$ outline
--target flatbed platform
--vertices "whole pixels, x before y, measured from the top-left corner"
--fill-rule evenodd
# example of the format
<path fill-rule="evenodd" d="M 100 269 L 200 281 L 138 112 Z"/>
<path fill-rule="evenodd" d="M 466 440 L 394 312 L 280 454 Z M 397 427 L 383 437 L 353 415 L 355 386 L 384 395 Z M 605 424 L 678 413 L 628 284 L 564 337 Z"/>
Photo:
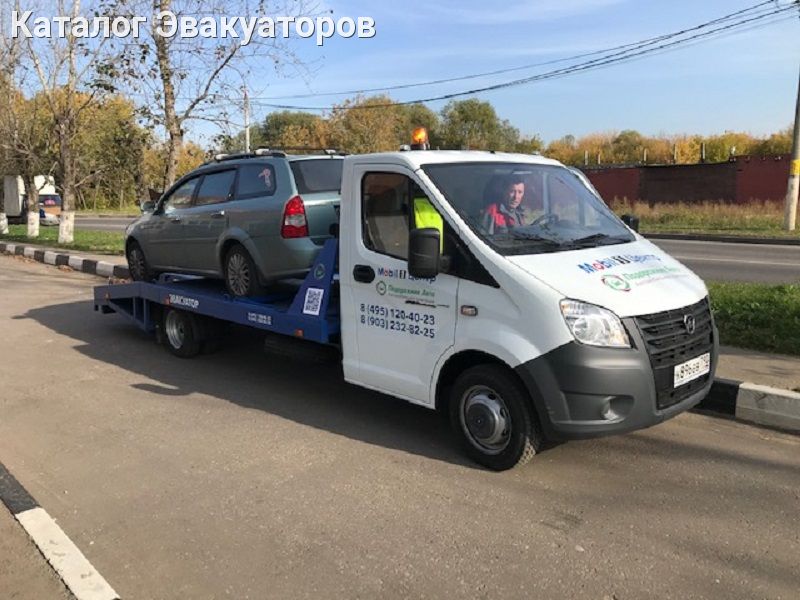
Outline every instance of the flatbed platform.
<path fill-rule="evenodd" d="M 259 298 L 236 298 L 228 293 L 223 282 L 206 278 L 171 274 L 162 275 L 157 282 L 136 282 L 98 286 L 94 288 L 94 308 L 104 313 L 117 313 L 127 318 L 145 331 L 156 332 L 163 309 L 167 307 L 219 320 L 325 344 L 337 344 L 339 339 L 340 323 L 338 285 L 338 240 L 333 239 L 326 242 L 306 277 L 296 290 L 282 290 Z"/>

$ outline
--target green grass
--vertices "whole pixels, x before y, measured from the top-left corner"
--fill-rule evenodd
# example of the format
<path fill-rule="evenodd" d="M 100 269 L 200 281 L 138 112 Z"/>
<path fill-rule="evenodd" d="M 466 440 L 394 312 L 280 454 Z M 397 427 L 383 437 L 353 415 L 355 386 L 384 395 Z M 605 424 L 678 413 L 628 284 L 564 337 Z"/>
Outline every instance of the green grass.
<path fill-rule="evenodd" d="M 710 283 L 709 287 L 712 306 L 714 310 L 722 344 L 762 351 L 800 356 L 800 285 L 771 285 L 744 283 Z"/>
<path fill-rule="evenodd" d="M 58 244 L 58 227 L 40 227 L 40 234 L 38 238 L 30 238 L 26 237 L 27 225 L 9 225 L 9 235 L 0 235 L 0 241 L 15 242 L 96 253 L 124 255 L 124 234 L 120 232 L 94 231 L 84 230 L 74 230 L 74 244 Z"/>
<path fill-rule="evenodd" d="M 744 205 L 728 204 L 718 202 L 659 204 L 649 205 L 644 202 L 633 202 L 615 199 L 610 205 L 617 214 L 633 214 L 640 218 L 640 228 L 643 233 L 694 233 L 739 236 L 751 236 L 800 239 L 800 230 L 789 232 L 783 230 L 784 209 L 782 203 L 774 202 L 752 202 Z"/>

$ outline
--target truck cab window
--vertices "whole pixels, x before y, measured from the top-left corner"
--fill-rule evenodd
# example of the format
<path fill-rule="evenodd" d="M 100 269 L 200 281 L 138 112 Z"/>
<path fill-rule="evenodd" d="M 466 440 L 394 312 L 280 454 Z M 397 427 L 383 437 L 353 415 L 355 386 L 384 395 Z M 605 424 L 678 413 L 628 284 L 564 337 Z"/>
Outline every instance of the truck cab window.
<path fill-rule="evenodd" d="M 363 240 L 366 247 L 376 252 L 405 260 L 408 256 L 408 241 L 410 228 L 412 180 L 405 175 L 394 173 L 367 173 L 362 180 L 362 220 Z"/>

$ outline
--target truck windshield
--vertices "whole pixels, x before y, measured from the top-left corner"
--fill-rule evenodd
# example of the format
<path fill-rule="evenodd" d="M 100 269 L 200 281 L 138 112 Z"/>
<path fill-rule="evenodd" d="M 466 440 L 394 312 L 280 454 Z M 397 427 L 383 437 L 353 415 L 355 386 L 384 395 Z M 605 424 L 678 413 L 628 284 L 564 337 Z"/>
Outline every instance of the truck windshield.
<path fill-rule="evenodd" d="M 499 253 L 506 255 L 534 254 L 633 242 L 635 237 L 612 212 L 598 196 L 589 189 L 577 175 L 564 167 L 523 163 L 478 163 L 428 164 L 423 169 L 447 200 L 474 231 Z"/>

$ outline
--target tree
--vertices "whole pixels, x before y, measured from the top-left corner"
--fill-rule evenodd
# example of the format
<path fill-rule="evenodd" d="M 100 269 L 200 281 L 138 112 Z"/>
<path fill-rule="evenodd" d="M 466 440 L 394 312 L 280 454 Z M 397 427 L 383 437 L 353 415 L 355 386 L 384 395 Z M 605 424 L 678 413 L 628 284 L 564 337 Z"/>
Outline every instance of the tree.
<path fill-rule="evenodd" d="M 33 72 L 39 85 L 37 96 L 43 99 L 52 120 L 57 146 L 57 163 L 62 199 L 62 208 L 58 240 L 60 244 L 73 242 L 75 200 L 77 196 L 78 173 L 76 167 L 77 159 L 75 143 L 79 130 L 78 124 L 81 114 L 111 87 L 108 77 L 114 71 L 108 66 L 114 64 L 116 59 L 105 37 L 90 41 L 75 37 L 68 28 L 68 34 L 64 37 L 55 36 L 51 39 L 26 38 L 22 53 L 31 69 L 18 69 L 19 73 Z M 54 12 L 73 21 L 81 15 L 81 0 L 56 0 Z M 116 8 L 114 0 L 106 2 L 98 0 L 98 4 L 91 6 L 87 12 L 108 15 L 114 13 Z M 20 11 L 18 0 L 14 7 Z M 17 84 L 21 90 L 26 86 Z"/>
<path fill-rule="evenodd" d="M 767 155 L 774 155 L 789 154 L 792 149 L 792 125 L 785 129 L 771 135 L 766 139 L 762 140 L 753 147 L 751 153 L 764 156 Z"/>
<path fill-rule="evenodd" d="M 380 95 L 366 98 L 360 96 L 352 100 L 347 100 L 333 109 L 328 119 L 328 136 L 329 145 L 353 153 L 363 153 L 396 150 L 399 145 L 397 136 L 403 121 L 403 114 L 398 106 L 387 96 Z"/>
<path fill-rule="evenodd" d="M 76 142 L 77 152 L 76 168 L 78 172 L 76 190 L 78 200 L 84 208 L 88 207 L 90 196 L 93 209 L 98 208 L 98 200 L 105 206 L 110 206 L 113 200 L 121 208 L 131 201 L 147 199 L 142 168 L 142 155 L 144 146 L 148 143 L 149 134 L 136 123 L 135 107 L 131 101 L 118 95 L 109 97 L 87 108 L 80 117 Z"/>
<path fill-rule="evenodd" d="M 496 149 L 500 138 L 501 124 L 494 109 L 490 103 L 474 99 L 449 102 L 442 111 L 442 139 L 445 146 L 451 148 L 478 149 Z"/>
<path fill-rule="evenodd" d="M 256 35 L 247 47 L 238 39 L 164 37 L 157 32 L 167 25 L 165 18 L 156 18 L 166 10 L 178 15 L 195 14 L 218 17 L 241 13 L 254 18 L 267 16 L 273 7 L 263 1 L 253 3 L 222 0 L 122 0 L 130 14 L 152 14 L 149 28 L 130 49 L 118 72 L 127 76 L 136 88 L 149 90 L 140 108 L 152 124 L 163 128 L 166 134 L 166 170 L 161 187 L 168 187 L 177 179 L 178 157 L 184 141 L 186 123 L 192 120 L 206 120 L 229 126 L 232 120 L 229 110 L 241 111 L 240 107 L 229 102 L 232 96 L 241 97 L 241 87 L 251 64 L 272 64 L 278 67 L 286 62 L 300 64 L 280 36 L 266 39 Z M 281 7 L 281 13 L 287 15 L 300 6 L 295 0 L 288 0 L 287 5 Z"/>

